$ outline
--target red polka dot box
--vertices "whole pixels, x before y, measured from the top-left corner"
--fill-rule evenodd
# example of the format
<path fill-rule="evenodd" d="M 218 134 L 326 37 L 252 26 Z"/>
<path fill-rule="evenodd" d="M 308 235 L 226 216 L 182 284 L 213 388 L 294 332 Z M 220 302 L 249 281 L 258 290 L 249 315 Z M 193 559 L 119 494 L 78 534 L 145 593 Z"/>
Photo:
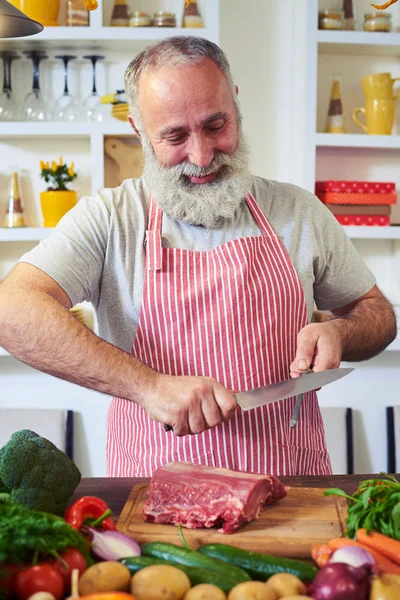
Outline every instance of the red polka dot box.
<path fill-rule="evenodd" d="M 373 182 L 351 181 L 336 181 L 330 180 L 328 181 L 317 181 L 315 187 L 315 192 L 318 197 L 324 204 L 357 205 L 388 205 L 395 204 L 397 199 L 395 182 Z"/>

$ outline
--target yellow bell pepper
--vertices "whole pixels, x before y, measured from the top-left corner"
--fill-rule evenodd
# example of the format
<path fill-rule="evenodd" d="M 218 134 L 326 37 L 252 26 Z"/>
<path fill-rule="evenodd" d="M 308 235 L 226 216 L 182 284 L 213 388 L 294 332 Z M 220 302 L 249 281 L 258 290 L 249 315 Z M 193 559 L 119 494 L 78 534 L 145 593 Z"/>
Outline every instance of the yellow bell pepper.
<path fill-rule="evenodd" d="M 400 576 L 396 575 L 383 574 L 383 575 L 372 578 L 370 593 L 370 600 L 398 600 L 400 597 Z"/>

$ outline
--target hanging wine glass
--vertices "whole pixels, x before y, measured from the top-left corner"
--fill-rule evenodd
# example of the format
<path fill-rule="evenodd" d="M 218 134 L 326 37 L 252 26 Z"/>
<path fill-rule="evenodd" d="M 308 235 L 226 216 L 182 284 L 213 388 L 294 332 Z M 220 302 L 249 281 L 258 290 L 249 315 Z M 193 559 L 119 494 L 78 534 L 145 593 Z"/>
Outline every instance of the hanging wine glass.
<path fill-rule="evenodd" d="M 33 83 L 32 90 L 24 99 L 22 110 L 22 116 L 23 120 L 32 121 L 44 121 L 48 120 L 48 105 L 40 89 L 39 78 L 39 69 L 41 60 L 49 58 L 44 52 L 32 50 L 33 51 L 24 51 L 25 55 L 32 60 L 33 68 Z"/>
<path fill-rule="evenodd" d="M 12 90 L 11 79 L 11 67 L 13 61 L 20 58 L 16 51 L 1 51 L 0 56 L 3 60 L 3 88 L 0 94 L 0 121 L 17 121 L 20 117 L 20 110 L 14 98 Z"/>
<path fill-rule="evenodd" d="M 93 79 L 92 92 L 83 102 L 83 117 L 93 122 L 100 122 L 105 119 L 108 111 L 106 106 L 100 103 L 100 96 L 97 91 L 96 82 L 96 62 L 105 58 L 101 55 L 87 55 L 82 58 L 92 61 Z"/>
<path fill-rule="evenodd" d="M 58 121 L 65 121 L 70 122 L 79 119 L 79 107 L 74 97 L 70 94 L 68 84 L 68 63 L 72 60 L 76 59 L 78 57 L 71 55 L 61 55 L 54 57 L 62 60 L 64 64 L 64 93 L 57 99 L 54 110 L 54 118 Z"/>

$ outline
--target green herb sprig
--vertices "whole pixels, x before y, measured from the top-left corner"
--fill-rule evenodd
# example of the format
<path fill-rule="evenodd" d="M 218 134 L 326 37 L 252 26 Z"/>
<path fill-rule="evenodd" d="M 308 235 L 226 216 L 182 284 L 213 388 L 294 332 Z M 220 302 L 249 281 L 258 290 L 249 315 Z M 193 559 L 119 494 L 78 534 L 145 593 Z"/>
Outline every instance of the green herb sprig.
<path fill-rule="evenodd" d="M 400 541 L 400 483 L 396 478 L 385 473 L 381 473 L 378 478 L 361 481 L 357 489 L 354 494 L 350 496 L 342 490 L 338 488 L 327 489 L 324 493 L 326 496 L 333 495 L 347 498 L 349 502 L 348 509 L 348 516 L 346 520 L 347 529 L 346 536 L 355 539 L 356 533 L 359 528 L 365 528 L 368 534 L 372 529 Z"/>
<path fill-rule="evenodd" d="M 39 556 L 44 557 L 48 555 L 55 557 L 61 552 L 70 547 L 79 549 L 90 563 L 91 559 L 88 542 L 81 534 L 65 522 L 62 518 L 52 514 L 29 509 L 21 505 L 15 504 L 0 504 L 0 562 L 33 564 Z"/>

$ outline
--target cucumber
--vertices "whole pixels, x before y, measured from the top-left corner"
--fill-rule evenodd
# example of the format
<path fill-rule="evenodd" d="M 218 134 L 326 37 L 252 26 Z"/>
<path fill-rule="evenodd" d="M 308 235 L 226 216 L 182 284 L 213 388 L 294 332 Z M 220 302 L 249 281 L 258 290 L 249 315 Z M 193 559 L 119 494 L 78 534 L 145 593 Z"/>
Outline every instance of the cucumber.
<path fill-rule="evenodd" d="M 163 564 L 169 565 L 178 568 L 187 574 L 190 580 L 192 586 L 203 583 L 211 584 L 218 587 L 227 594 L 229 593 L 231 589 L 237 585 L 237 581 L 222 573 L 185 565 L 174 562 L 147 556 L 135 557 L 123 558 L 118 561 L 128 568 L 129 572 L 133 575 L 138 571 L 146 567 L 154 565 Z"/>
<path fill-rule="evenodd" d="M 307 562 L 303 561 L 248 551 L 222 544 L 209 544 L 198 547 L 198 552 L 207 556 L 224 561 L 230 565 L 234 565 L 246 570 L 254 579 L 258 579 L 264 581 L 274 574 L 283 572 L 293 574 L 301 580 L 305 582 L 312 581 L 318 572 L 317 568 Z"/>
<path fill-rule="evenodd" d="M 191 550 L 172 544 L 159 542 L 144 543 L 141 547 L 142 555 L 165 560 L 180 564 L 199 568 L 220 573 L 237 583 L 251 580 L 251 578 L 245 570 L 239 566 L 227 565 L 225 561 Z"/>

